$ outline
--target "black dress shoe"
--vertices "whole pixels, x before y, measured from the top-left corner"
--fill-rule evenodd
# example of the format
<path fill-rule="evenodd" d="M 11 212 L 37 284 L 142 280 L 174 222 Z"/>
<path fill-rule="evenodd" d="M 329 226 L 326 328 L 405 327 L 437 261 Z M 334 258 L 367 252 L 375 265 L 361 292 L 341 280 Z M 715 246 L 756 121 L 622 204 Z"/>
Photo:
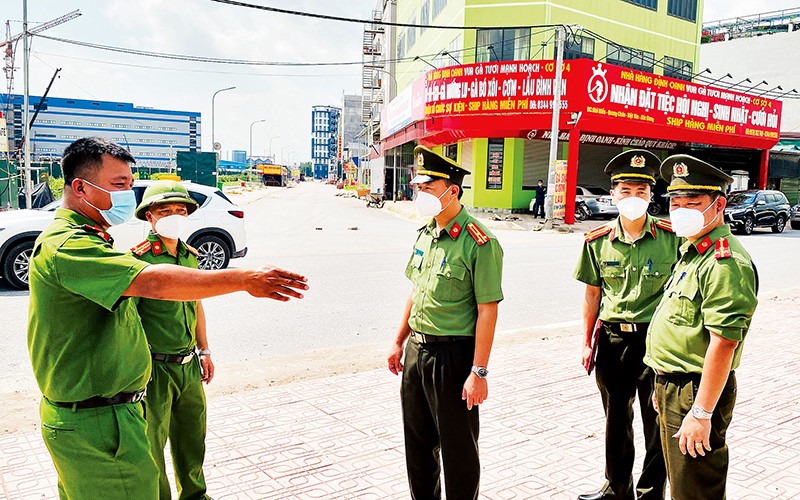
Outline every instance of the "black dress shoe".
<path fill-rule="evenodd" d="M 595 493 L 587 494 L 583 494 L 578 496 L 578 500 L 596 500 L 613 499 L 615 495 L 606 493 L 606 492 L 601 491 Z"/>

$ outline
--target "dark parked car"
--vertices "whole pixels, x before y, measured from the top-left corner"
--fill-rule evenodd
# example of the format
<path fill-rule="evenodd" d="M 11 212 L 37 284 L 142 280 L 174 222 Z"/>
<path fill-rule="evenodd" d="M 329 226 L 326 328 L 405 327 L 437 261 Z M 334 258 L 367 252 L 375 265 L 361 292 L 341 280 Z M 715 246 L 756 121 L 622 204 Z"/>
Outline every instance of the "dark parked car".
<path fill-rule="evenodd" d="M 724 213 L 725 221 L 741 234 L 751 234 L 756 227 L 770 227 L 774 233 L 782 233 L 789 218 L 790 205 L 785 195 L 781 191 L 763 190 L 734 191 L 728 195 L 728 203 Z"/>

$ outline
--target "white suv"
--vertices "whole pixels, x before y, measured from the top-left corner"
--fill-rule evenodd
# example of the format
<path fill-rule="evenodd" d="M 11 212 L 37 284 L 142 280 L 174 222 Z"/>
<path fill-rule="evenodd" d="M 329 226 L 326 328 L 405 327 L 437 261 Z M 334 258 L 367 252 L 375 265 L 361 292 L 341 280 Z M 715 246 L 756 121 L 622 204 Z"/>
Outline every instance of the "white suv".
<path fill-rule="evenodd" d="M 219 269 L 227 267 L 230 259 L 244 257 L 247 252 L 244 224 L 244 212 L 234 204 L 217 188 L 186 182 L 184 184 L 192 198 L 198 203 L 200 208 L 189 216 L 190 223 L 185 240 L 197 249 L 199 254 L 199 265 L 201 269 Z M 0 212 L 0 275 L 16 288 L 25 289 L 28 284 L 28 265 L 35 239 L 53 219 L 55 209 L 62 203 L 58 200 L 40 209 Z M 117 249 L 125 251 L 144 240 L 151 228 L 150 224 L 134 218 L 124 224 L 112 227 L 109 231 L 112 235 Z M 138 180 L 133 184 L 138 204 L 141 200 L 144 190 L 154 181 Z"/>

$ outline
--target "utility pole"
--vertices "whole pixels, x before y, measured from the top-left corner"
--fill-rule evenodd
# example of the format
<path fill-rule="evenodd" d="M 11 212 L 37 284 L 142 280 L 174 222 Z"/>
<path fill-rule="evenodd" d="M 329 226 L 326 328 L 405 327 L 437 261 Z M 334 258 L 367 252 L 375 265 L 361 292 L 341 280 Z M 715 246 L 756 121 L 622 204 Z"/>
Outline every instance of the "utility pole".
<path fill-rule="evenodd" d="M 27 0 L 23 0 L 23 74 L 24 86 L 23 109 L 24 136 L 27 140 L 30 134 L 29 94 L 29 39 L 27 15 Z M 30 154 L 30 141 L 26 140 L 24 144 L 24 173 L 25 195 L 26 209 L 32 209 L 32 194 L 33 188 L 31 175 Z"/>
<path fill-rule="evenodd" d="M 556 169 L 560 114 L 562 82 L 562 72 L 565 32 L 565 26 L 558 26 L 556 30 L 556 63 L 554 79 L 552 116 L 549 155 L 548 180 L 545 204 L 545 218 L 544 229 L 552 229 L 554 221 L 553 216 Z"/>

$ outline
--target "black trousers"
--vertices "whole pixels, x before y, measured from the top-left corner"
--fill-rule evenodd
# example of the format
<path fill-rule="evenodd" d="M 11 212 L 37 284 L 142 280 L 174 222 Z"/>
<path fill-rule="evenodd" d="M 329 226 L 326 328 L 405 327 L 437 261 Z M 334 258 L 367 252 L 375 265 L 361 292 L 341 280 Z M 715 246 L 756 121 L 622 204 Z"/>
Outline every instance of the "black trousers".
<path fill-rule="evenodd" d="M 538 199 L 534 201 L 533 209 L 533 213 L 534 217 L 541 216 L 543 219 L 545 215 L 544 210 L 544 200 L 540 201 Z"/>
<path fill-rule="evenodd" d="M 656 395 L 660 411 L 661 433 L 670 482 L 670 497 L 675 500 L 724 500 L 726 496 L 726 484 L 729 459 L 728 447 L 726 443 L 726 433 L 731 421 L 736 399 L 736 376 L 731 371 L 712 416 L 710 440 L 711 451 L 706 451 L 704 456 L 691 457 L 680 452 L 678 439 L 672 437 L 679 429 L 686 414 L 690 412 L 699 386 L 700 374 L 672 374 L 668 376 L 656 375 Z"/>
<path fill-rule="evenodd" d="M 432 344 L 420 344 L 410 338 L 406 347 L 401 392 L 405 440 L 406 460 L 411 498 L 418 500 L 437 500 L 441 498 L 440 469 L 439 454 L 443 464 L 447 500 L 472 500 L 478 498 L 480 471 L 478 448 L 479 426 L 479 416 L 478 407 L 467 410 L 466 402 L 461 399 L 463 386 L 470 373 L 474 354 L 474 339 Z"/>
<path fill-rule="evenodd" d="M 657 414 L 652 405 L 652 395 L 654 388 L 654 371 L 643 363 L 646 332 L 633 332 L 625 334 L 615 334 L 606 326 L 600 336 L 596 364 L 596 382 L 600 391 L 606 418 L 605 469 L 606 482 L 603 491 L 620 499 L 663 499 L 666 480 L 666 468 L 663 455 Z M 643 469 L 634 494 L 632 473 L 635 455 L 633 425 L 633 406 L 637 393 L 642 417 L 645 442 L 645 453 Z"/>

